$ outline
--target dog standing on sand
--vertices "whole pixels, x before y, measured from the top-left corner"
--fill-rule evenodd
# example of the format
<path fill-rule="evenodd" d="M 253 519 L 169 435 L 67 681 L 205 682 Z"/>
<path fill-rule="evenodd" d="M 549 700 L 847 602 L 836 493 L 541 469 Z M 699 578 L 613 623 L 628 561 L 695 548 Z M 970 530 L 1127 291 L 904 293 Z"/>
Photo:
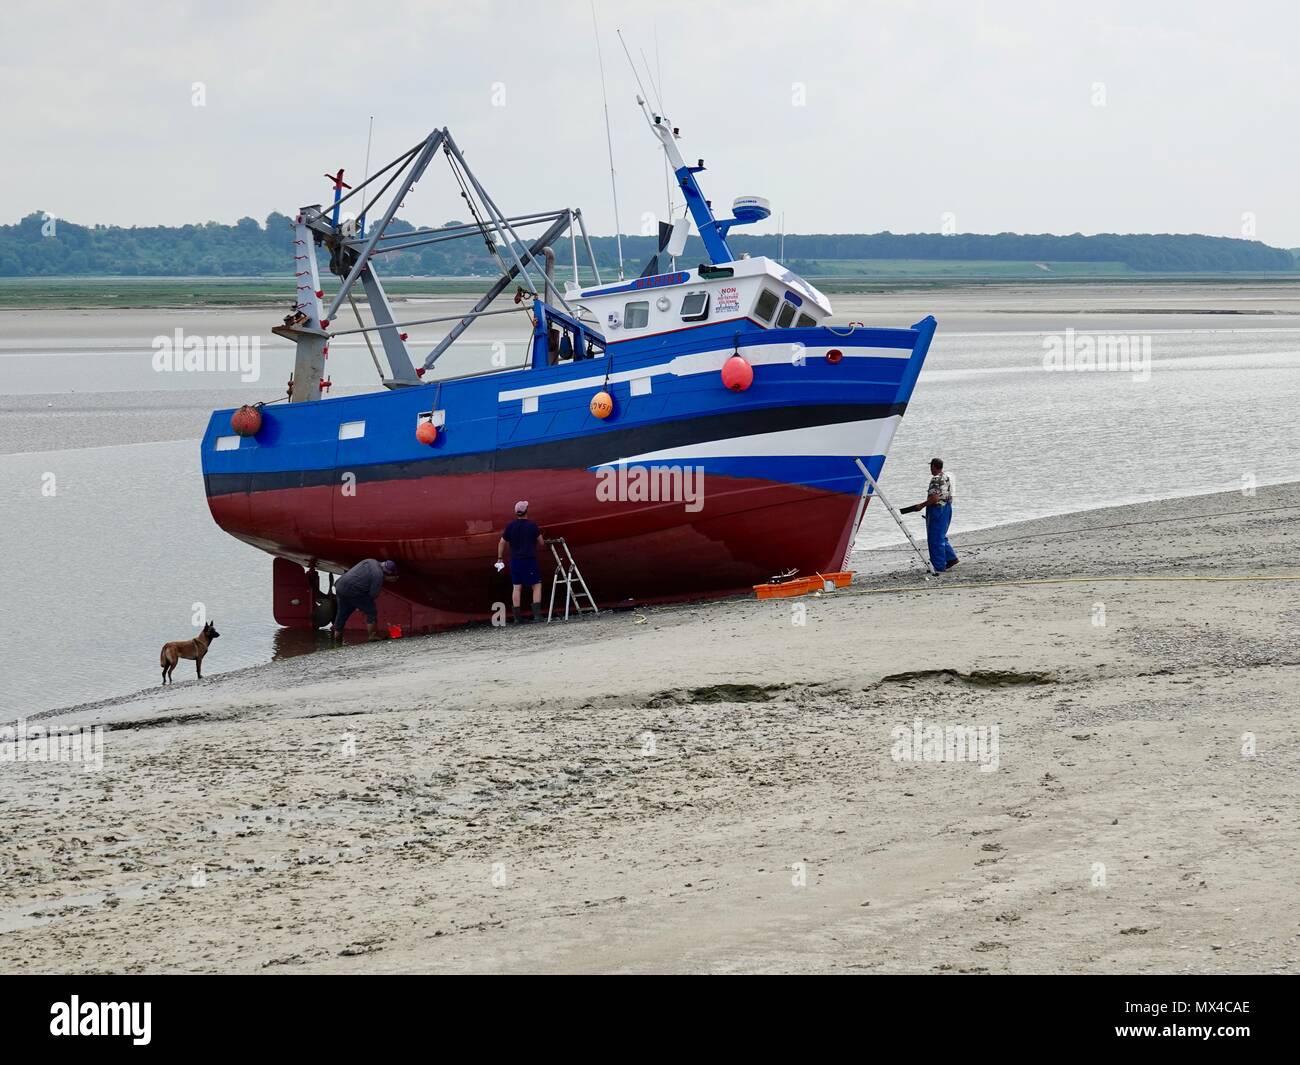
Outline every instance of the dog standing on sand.
<path fill-rule="evenodd" d="M 199 635 L 190 640 L 168 642 L 163 645 L 160 652 L 160 664 L 162 671 L 162 684 L 168 684 L 180 658 L 195 660 L 197 678 L 202 679 L 201 663 L 208 650 L 212 640 L 216 639 L 219 635 L 212 621 L 207 621 Z"/>

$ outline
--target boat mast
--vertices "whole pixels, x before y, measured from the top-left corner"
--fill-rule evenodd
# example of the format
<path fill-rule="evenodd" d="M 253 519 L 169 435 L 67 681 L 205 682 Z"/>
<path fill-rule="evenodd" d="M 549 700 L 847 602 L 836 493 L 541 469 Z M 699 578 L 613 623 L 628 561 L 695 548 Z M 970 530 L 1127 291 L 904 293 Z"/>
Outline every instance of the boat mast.
<path fill-rule="evenodd" d="M 711 260 L 714 265 L 732 262 L 735 258 L 726 241 L 726 232 L 738 220 L 733 218 L 720 221 L 714 216 L 710 203 L 706 200 L 694 176 L 705 169 L 702 158 L 694 166 L 688 166 L 684 161 L 675 142 L 679 132 L 664 115 L 652 113 L 646 102 L 645 88 L 620 31 L 618 35 L 640 90 L 636 99 L 653 132 L 660 141 L 670 166 L 682 191 L 684 199 Z"/>
<path fill-rule="evenodd" d="M 661 113 L 665 112 L 660 87 L 662 80 L 662 71 L 658 46 L 657 23 L 655 29 L 656 66 L 658 71 L 657 77 L 651 70 L 644 49 L 639 49 L 651 88 L 654 92 L 656 105 Z M 672 183 L 666 156 L 664 162 L 664 174 L 667 211 L 666 219 L 668 225 L 672 226 L 674 221 L 673 214 Z M 670 269 L 676 270 L 676 256 L 671 256 L 670 261 Z"/>
<path fill-rule="evenodd" d="M 624 267 L 617 195 L 616 178 L 612 148 L 612 137 L 608 106 L 604 68 L 594 1 L 592 0 L 591 7 L 601 81 L 605 125 L 606 131 L 614 214 L 616 243 L 618 259 L 618 280 L 624 280 Z"/>
<path fill-rule="evenodd" d="M 373 135 L 373 127 L 374 117 L 373 115 L 369 117 L 367 144 L 365 158 L 365 165 L 363 175 L 363 182 L 369 180 L 369 170 L 371 150 Z M 364 213 L 358 218 L 358 236 L 364 238 L 365 232 L 365 217 Z"/>

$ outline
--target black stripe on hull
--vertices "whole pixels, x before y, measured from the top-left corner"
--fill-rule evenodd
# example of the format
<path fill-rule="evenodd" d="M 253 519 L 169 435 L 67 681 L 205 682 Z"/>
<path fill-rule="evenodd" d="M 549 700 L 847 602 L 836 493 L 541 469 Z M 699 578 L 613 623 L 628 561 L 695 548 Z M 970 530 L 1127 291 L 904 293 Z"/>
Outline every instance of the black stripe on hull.
<path fill-rule="evenodd" d="M 814 426 L 901 416 L 907 407 L 901 404 L 840 404 L 775 407 L 700 416 L 528 444 L 465 454 L 347 467 L 360 482 L 367 482 L 533 469 L 580 469 L 612 463 L 626 456 L 693 445 L 700 442 L 777 432 Z M 208 496 L 339 484 L 338 468 L 203 475 Z"/>

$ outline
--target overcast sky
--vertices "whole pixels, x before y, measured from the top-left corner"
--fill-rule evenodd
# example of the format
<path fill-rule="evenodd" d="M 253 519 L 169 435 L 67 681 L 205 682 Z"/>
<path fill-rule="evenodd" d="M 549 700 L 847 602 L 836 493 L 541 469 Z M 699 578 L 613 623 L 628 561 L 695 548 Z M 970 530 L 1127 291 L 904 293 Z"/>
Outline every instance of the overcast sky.
<path fill-rule="evenodd" d="M 688 160 L 705 157 L 704 191 L 722 208 L 740 194 L 766 195 L 790 232 L 940 231 L 946 219 L 968 232 L 1198 232 L 1257 237 L 1278 246 L 1300 246 L 1300 14 L 1296 4 L 1259 0 L 1168 2 L 970 2 L 704 2 L 597 0 L 624 232 L 640 232 L 643 214 L 665 212 L 664 176 L 658 148 L 635 107 L 636 86 L 614 30 L 662 73 L 662 98 Z M 448 125 L 493 197 L 510 213 L 580 205 L 594 233 L 611 233 L 614 224 L 590 0 L 368 0 L 364 2 L 4 0 L 0 85 L 0 222 L 39 208 L 76 223 L 175 224 L 286 212 L 328 197 L 325 170 L 363 170 L 368 115 L 375 117 L 373 163 L 385 162 L 435 126 Z M 423 225 L 465 215 L 441 160 L 408 199 L 404 216 Z"/>

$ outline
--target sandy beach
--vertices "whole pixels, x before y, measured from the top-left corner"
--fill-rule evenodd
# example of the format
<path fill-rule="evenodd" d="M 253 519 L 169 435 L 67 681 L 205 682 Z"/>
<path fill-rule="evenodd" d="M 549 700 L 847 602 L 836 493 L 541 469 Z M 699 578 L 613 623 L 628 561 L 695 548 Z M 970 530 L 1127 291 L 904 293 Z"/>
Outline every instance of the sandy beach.
<path fill-rule="evenodd" d="M 731 600 L 606 615 L 566 625 L 475 629 L 314 654 L 196 682 L 189 662 L 176 671 L 183 684 L 43 716 L 27 725 L 102 725 L 104 770 L 68 763 L 0 762 L 0 970 L 8 972 L 1294 972 L 1300 970 L 1297 696 L 1300 605 L 1300 575 L 1300 483 L 1042 519 L 954 538 L 962 566 L 930 581 L 904 550 L 863 553 L 852 589 L 790 601 Z M 984 728 L 980 759 L 924 758 L 924 729 Z"/>

